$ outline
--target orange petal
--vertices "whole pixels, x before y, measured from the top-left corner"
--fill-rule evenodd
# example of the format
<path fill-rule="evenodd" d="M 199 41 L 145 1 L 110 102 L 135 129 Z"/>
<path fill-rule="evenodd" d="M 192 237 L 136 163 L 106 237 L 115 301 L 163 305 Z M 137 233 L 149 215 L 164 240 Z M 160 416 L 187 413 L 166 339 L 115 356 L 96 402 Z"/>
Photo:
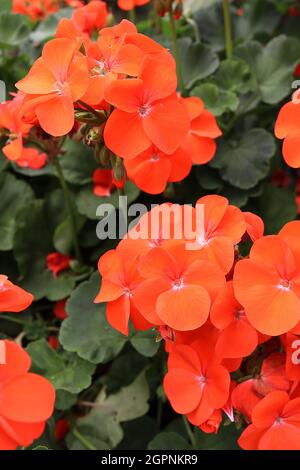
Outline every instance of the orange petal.
<path fill-rule="evenodd" d="M 36 114 L 40 124 L 43 129 L 49 134 L 56 137 L 65 135 L 69 133 L 72 129 L 74 124 L 74 109 L 72 100 L 69 97 L 61 96 L 59 97 L 55 97 L 45 103 L 39 104 L 36 108 Z"/>
<path fill-rule="evenodd" d="M 65 81 L 67 76 L 68 70 L 72 59 L 77 49 L 77 45 L 76 42 L 66 38 L 59 38 L 48 41 L 45 45 L 42 52 L 42 57 L 43 61 L 46 66 L 52 73 L 57 80 Z M 34 93 L 39 93 L 35 91 Z"/>
<path fill-rule="evenodd" d="M 106 101 L 112 105 L 120 110 L 124 111 L 128 113 L 133 113 L 138 111 L 140 104 L 140 95 L 141 97 L 143 82 L 139 79 L 121 79 L 112 82 L 109 87 L 106 91 L 105 96 Z"/>
<path fill-rule="evenodd" d="M 187 370 L 181 369 L 171 369 L 166 375 L 163 382 L 163 386 L 166 394 L 172 406 L 177 413 L 185 414 L 191 412 L 197 407 L 202 395 L 202 389 L 198 376 Z"/>
<path fill-rule="evenodd" d="M 138 114 L 134 113 L 130 114 L 120 110 L 115 109 L 107 121 L 104 131 L 104 140 L 107 147 L 117 155 L 124 158 L 133 158 L 151 146 L 151 141 L 144 132 L 142 121 Z"/>
<path fill-rule="evenodd" d="M 160 319 L 167 325 L 176 330 L 183 331 L 193 330 L 203 325 L 208 318 L 210 306 L 210 298 L 208 292 L 200 286 L 187 285 L 180 289 L 174 290 L 174 289 L 166 291 L 159 295 L 157 302 L 157 313 Z"/>
<path fill-rule="evenodd" d="M 183 149 L 189 154 L 194 164 L 204 164 L 210 161 L 213 157 L 216 151 L 216 144 L 214 140 L 210 138 L 197 136 L 197 135 L 190 131 L 187 137 L 182 145 Z"/>
<path fill-rule="evenodd" d="M 178 102 L 174 100 L 163 100 L 153 105 L 149 114 L 143 118 L 143 126 L 147 136 L 159 149 L 168 154 L 174 153 L 177 148 L 182 144 L 187 134 L 189 126 L 189 120 L 185 108 Z"/>
<path fill-rule="evenodd" d="M 191 170 L 192 164 L 191 158 L 189 154 L 181 148 L 178 148 L 174 153 L 170 155 L 171 171 L 169 177 L 169 182 L 177 182 L 182 180 L 187 177 Z"/>
<path fill-rule="evenodd" d="M 54 75 L 52 70 L 49 69 L 42 58 L 38 58 L 35 62 L 27 75 L 21 80 L 16 83 L 17 88 L 25 93 L 30 94 L 46 94 L 53 93 L 55 88 L 56 79 Z"/>
<path fill-rule="evenodd" d="M 139 77 L 143 82 L 144 95 L 147 102 L 152 103 L 155 101 L 168 97 L 176 91 L 177 82 L 175 61 L 169 52 L 164 52 L 155 56 L 147 55 L 144 59 Z"/>
<path fill-rule="evenodd" d="M 17 377 L 3 385 L 0 392 L 0 414 L 5 417 L 13 421 L 28 423 L 35 423 L 47 420 L 53 412 L 55 396 L 55 392 L 53 387 L 49 381 L 42 377 L 35 374 L 29 373 L 28 374 Z"/>
<path fill-rule="evenodd" d="M 299 149 L 300 143 L 300 132 L 299 127 L 298 129 L 288 134 L 283 143 L 282 151 L 284 159 L 289 166 L 293 168 L 299 168 L 300 166 L 300 153 Z"/>
<path fill-rule="evenodd" d="M 299 129 L 300 117 L 300 104 L 294 104 L 291 100 L 291 102 L 285 104 L 281 109 L 276 121 L 275 128 L 275 134 L 277 138 L 282 139 L 286 137 L 290 133 L 294 131 Z"/>
<path fill-rule="evenodd" d="M 130 301 L 128 296 L 124 295 L 113 301 L 108 303 L 106 309 L 106 315 L 108 323 L 115 329 L 123 334 L 127 336 L 129 331 L 128 328 L 128 324 L 130 313 Z"/>

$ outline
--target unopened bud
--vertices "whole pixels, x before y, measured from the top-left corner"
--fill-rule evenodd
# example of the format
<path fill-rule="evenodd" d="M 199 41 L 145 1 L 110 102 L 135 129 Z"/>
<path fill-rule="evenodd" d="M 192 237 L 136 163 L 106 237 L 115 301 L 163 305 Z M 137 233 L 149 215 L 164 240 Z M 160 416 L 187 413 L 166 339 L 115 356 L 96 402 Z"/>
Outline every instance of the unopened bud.
<path fill-rule="evenodd" d="M 103 134 L 104 125 L 99 125 L 101 126 L 94 126 L 90 128 L 89 129 L 85 136 L 85 143 L 89 146 L 93 146 L 98 143 L 102 140 Z"/>
<path fill-rule="evenodd" d="M 123 161 L 121 158 L 117 158 L 115 163 L 114 165 L 113 182 L 118 189 L 122 189 L 125 183 L 126 179 L 126 171 L 124 166 Z"/>

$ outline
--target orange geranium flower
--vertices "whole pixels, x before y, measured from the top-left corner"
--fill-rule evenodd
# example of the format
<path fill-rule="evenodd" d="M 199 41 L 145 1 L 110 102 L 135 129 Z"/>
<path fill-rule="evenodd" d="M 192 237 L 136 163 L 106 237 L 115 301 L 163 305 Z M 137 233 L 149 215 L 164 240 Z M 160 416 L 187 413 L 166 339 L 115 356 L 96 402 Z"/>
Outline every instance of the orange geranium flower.
<path fill-rule="evenodd" d="M 93 174 L 93 193 L 97 196 L 102 197 L 106 197 L 110 196 L 113 191 L 116 187 L 114 181 L 114 177 L 113 170 L 107 169 L 96 169 Z"/>
<path fill-rule="evenodd" d="M 8 140 L 6 144 L 2 149 L 4 155 L 11 160 L 16 160 L 20 159 L 23 153 L 23 138 L 27 136 L 33 124 L 28 123 L 20 113 L 23 103 L 24 97 L 23 93 L 19 93 L 14 96 L 12 100 L 4 102 L 0 104 L 0 128 L 9 131 L 8 136 Z"/>
<path fill-rule="evenodd" d="M 5 363 L 0 363 L 0 450 L 14 450 L 20 446 L 28 446 L 43 433 L 46 421 L 53 413 L 55 397 L 55 392 L 53 387 L 49 381 L 38 375 L 28 372 L 31 365 L 31 359 L 27 352 L 13 341 L 3 340 Z"/>
<path fill-rule="evenodd" d="M 179 148 L 172 154 L 169 155 L 162 152 L 154 146 L 152 146 L 133 159 L 125 159 L 124 164 L 129 178 L 142 190 L 150 194 L 158 194 L 164 191 L 168 182 L 175 182 L 183 180 L 190 172 L 192 164 L 189 155 L 183 150 Z"/>
<path fill-rule="evenodd" d="M 58 11 L 59 7 L 59 1 L 57 0 L 13 0 L 12 9 L 13 13 L 20 14 L 27 16 L 33 21 L 41 20 L 49 15 Z"/>
<path fill-rule="evenodd" d="M 184 106 L 180 104 L 174 95 L 177 84 L 175 62 L 169 53 L 165 52 L 160 54 L 145 57 L 137 79 L 115 80 L 109 87 L 105 96 L 106 100 L 116 108 L 110 116 L 106 124 L 104 132 L 104 138 L 106 146 L 119 156 L 126 158 L 133 158 L 149 148 L 153 144 L 164 153 L 171 154 L 179 147 L 187 134 L 189 125 L 189 119 Z"/>
<path fill-rule="evenodd" d="M 18 160 L 16 160 L 16 164 L 20 167 L 23 168 L 27 168 L 35 170 L 41 169 L 42 168 L 46 165 L 47 161 L 47 155 L 44 153 L 40 153 L 37 149 L 33 148 L 23 148 L 22 154 Z"/>
<path fill-rule="evenodd" d="M 135 299 L 135 304 L 145 318 L 151 323 L 158 325 L 166 325 L 176 330 L 183 331 L 193 330 L 203 325 L 208 317 L 212 299 L 214 299 L 218 291 L 225 284 L 225 279 L 219 268 L 209 261 L 195 260 L 195 252 L 185 250 L 185 244 L 180 243 L 169 246 L 168 249 L 158 248 L 153 249 L 139 260 L 139 272 L 145 280 L 137 288 Z"/>
<path fill-rule="evenodd" d="M 290 400 L 289 396 L 286 392 L 278 391 L 274 391 L 269 394 L 256 405 L 252 413 L 252 423 L 243 433 L 238 441 L 239 445 L 246 450 L 300 450 L 300 398 Z"/>
<path fill-rule="evenodd" d="M 6 275 L 0 274 L 0 312 L 19 312 L 25 309 L 30 306 L 33 300 L 33 296 L 28 292 L 10 282 Z"/>
<path fill-rule="evenodd" d="M 234 260 L 234 245 L 240 242 L 242 237 L 246 230 L 246 224 L 242 213 L 237 207 L 230 205 L 228 200 L 224 197 L 216 195 L 208 195 L 199 199 L 195 205 L 199 207 L 199 212 L 194 208 L 194 213 L 195 221 L 200 218 L 198 222 L 198 227 L 194 226 L 196 232 L 194 238 L 192 232 L 189 237 L 193 244 L 192 249 L 198 251 L 198 257 L 210 260 L 219 266 L 223 272 L 228 273 L 232 267 Z M 199 214 L 203 205 L 203 217 L 201 221 Z"/>
<path fill-rule="evenodd" d="M 66 303 L 68 299 L 67 298 L 65 299 L 59 300 L 59 301 L 55 303 L 53 310 L 55 317 L 61 320 L 62 320 L 66 319 L 68 315 L 66 309 Z"/>
<path fill-rule="evenodd" d="M 105 94 L 111 83 L 119 77 L 124 78 L 124 76 L 137 76 L 139 71 L 145 54 L 137 46 L 130 44 L 125 44 L 124 41 L 126 34 L 125 32 L 119 39 L 116 39 L 115 34 L 110 28 L 106 28 L 107 34 L 100 35 L 96 43 L 91 43 L 86 47 L 91 78 L 89 89 L 82 99 L 86 103 L 94 105 L 101 103 L 105 99 Z"/>
<path fill-rule="evenodd" d="M 222 421 L 222 412 L 219 408 L 218 410 L 215 410 L 207 420 L 199 426 L 202 431 L 208 434 L 217 434 Z"/>
<path fill-rule="evenodd" d="M 243 212 L 246 224 L 246 231 L 250 238 L 253 242 L 260 238 L 264 235 L 264 223 L 262 219 L 260 217 L 253 213 L 249 212 Z"/>
<path fill-rule="evenodd" d="M 288 244 L 280 236 L 267 236 L 259 239 L 255 242 L 250 252 L 249 259 L 239 261 L 235 267 L 234 282 L 235 294 L 238 300 L 244 307 L 248 320 L 256 329 L 262 333 L 275 336 L 287 332 L 297 324 L 300 319 L 300 265 L 296 264 L 294 255 Z"/>
<path fill-rule="evenodd" d="M 214 139 L 222 135 L 222 132 L 217 124 L 216 120 L 212 113 L 205 109 L 203 101 L 196 97 L 190 97 L 188 98 L 181 98 L 181 101 L 186 108 L 190 119 L 190 127 L 188 135 L 182 145 L 182 147 L 190 156 L 194 164 L 203 164 L 209 162 L 213 157 L 216 151 L 216 144 Z"/>
<path fill-rule="evenodd" d="M 227 370 L 217 360 L 213 360 L 211 354 L 200 341 L 196 342 L 189 345 L 179 345 L 171 349 L 168 361 L 168 371 L 164 379 L 163 385 L 166 394 L 174 410 L 178 413 L 187 415 L 191 423 L 198 426 L 204 423 L 209 419 L 216 409 L 220 409 L 228 401 L 230 382 L 230 376 Z"/>
<path fill-rule="evenodd" d="M 117 3 L 118 7 L 123 10 L 128 11 L 133 9 L 136 7 L 145 5 L 151 1 L 149 0 L 118 0 Z"/>
<path fill-rule="evenodd" d="M 27 94 L 24 105 L 23 112 L 30 109 L 34 109 L 38 120 L 42 128 L 51 135 L 56 136 L 61 136 L 70 132 L 74 124 L 74 108 L 73 103 L 80 99 L 86 91 L 90 81 L 86 59 L 77 49 L 76 43 L 68 39 L 63 38 L 59 38 L 50 41 L 44 46 L 41 57 L 34 64 L 26 77 L 21 80 L 16 84 L 17 88 Z"/>
<path fill-rule="evenodd" d="M 280 139 L 284 139 L 283 146 L 282 150 L 284 159 L 288 165 L 294 168 L 299 168 L 300 166 L 300 104 L 297 104 L 292 101 L 285 104 L 281 109 L 276 122 L 275 127 L 275 133 L 276 137 Z"/>
<path fill-rule="evenodd" d="M 66 270 L 70 268 L 70 263 L 71 259 L 69 256 L 56 252 L 54 252 L 47 255 L 46 260 L 48 269 L 52 272 L 55 277 L 62 271 Z"/>
<path fill-rule="evenodd" d="M 249 355 L 256 349 L 258 342 L 258 335 L 256 330 L 249 322 L 246 316 L 244 309 L 234 297 L 233 282 L 229 281 L 220 291 L 212 306 L 210 318 L 212 323 L 221 331 L 216 344 L 216 354 L 222 358 L 241 358 Z"/>
<path fill-rule="evenodd" d="M 107 22 L 108 14 L 106 2 L 99 0 L 92 0 L 86 5 L 76 9 L 72 16 L 72 20 L 77 29 L 81 31 L 90 35 L 94 30 L 98 30 L 104 27 Z"/>
<path fill-rule="evenodd" d="M 99 293 L 94 300 L 95 303 L 107 302 L 106 311 L 107 320 L 111 326 L 125 335 L 128 335 L 129 330 L 128 326 L 129 318 L 137 329 L 142 330 L 150 328 L 151 324 L 144 319 L 136 308 L 135 299 L 137 288 L 142 279 L 137 271 L 135 263 L 126 259 L 116 250 L 110 250 L 101 257 L 98 264 L 98 268 L 102 278 L 101 288 Z"/>

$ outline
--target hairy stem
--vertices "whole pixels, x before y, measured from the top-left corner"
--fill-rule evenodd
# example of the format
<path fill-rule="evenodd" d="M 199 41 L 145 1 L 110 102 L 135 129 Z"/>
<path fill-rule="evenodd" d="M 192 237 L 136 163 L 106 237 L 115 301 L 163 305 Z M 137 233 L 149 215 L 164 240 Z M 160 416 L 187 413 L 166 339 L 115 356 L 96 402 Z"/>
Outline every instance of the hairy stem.
<path fill-rule="evenodd" d="M 229 60 L 232 56 L 232 48 L 233 50 L 232 43 L 232 35 L 231 20 L 230 11 L 229 0 L 223 0 L 223 8 L 224 24 L 225 32 L 226 52 L 226 56 Z"/>
<path fill-rule="evenodd" d="M 61 187 L 63 191 L 67 206 L 68 212 L 70 217 L 72 234 L 73 244 L 74 249 L 77 260 L 80 262 L 82 261 L 79 243 L 77 231 L 77 225 L 75 207 L 74 208 L 73 198 L 66 181 L 63 172 L 62 168 L 60 164 L 59 157 L 54 158 L 54 163 L 59 181 L 60 181 Z"/>
<path fill-rule="evenodd" d="M 178 47 L 176 29 L 174 18 L 172 13 L 170 10 L 169 15 L 169 17 L 170 31 L 173 49 L 174 54 L 176 62 L 177 68 L 178 84 L 181 91 L 185 90 L 184 89 L 184 84 L 180 56 Z"/>

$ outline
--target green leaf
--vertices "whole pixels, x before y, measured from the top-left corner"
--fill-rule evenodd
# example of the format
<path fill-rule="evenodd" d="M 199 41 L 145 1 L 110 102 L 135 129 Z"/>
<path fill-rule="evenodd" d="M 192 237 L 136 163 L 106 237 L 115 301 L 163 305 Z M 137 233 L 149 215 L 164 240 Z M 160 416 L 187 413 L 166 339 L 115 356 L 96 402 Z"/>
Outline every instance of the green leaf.
<path fill-rule="evenodd" d="M 67 437 L 67 445 L 70 450 L 84 450 L 89 449 L 90 451 L 92 446 L 98 450 L 109 450 L 115 447 L 123 439 L 123 431 L 121 426 L 114 415 L 108 410 L 102 410 L 94 409 L 86 417 L 77 420 L 75 431 L 70 433 Z M 77 435 L 79 431 L 80 436 Z"/>
<path fill-rule="evenodd" d="M 49 448 L 45 446 L 40 445 L 32 449 L 34 451 L 46 451 L 50 450 Z"/>
<path fill-rule="evenodd" d="M 8 12 L 2 12 L 0 15 L 0 47 L 14 47 L 23 44 L 25 40 L 29 37 L 29 29 L 26 23 L 26 18 L 21 15 L 16 15 L 12 13 Z"/>
<path fill-rule="evenodd" d="M 30 202 L 18 215 L 14 240 L 14 254 L 17 261 L 22 278 L 20 284 L 34 295 L 36 300 L 45 296 L 50 300 L 55 301 L 69 296 L 75 285 L 75 278 L 72 272 L 61 273 L 56 277 L 47 269 L 46 260 L 46 256 L 53 251 L 52 234 L 49 225 L 49 220 L 47 216 L 44 203 L 41 200 Z"/>
<path fill-rule="evenodd" d="M 88 185 L 81 190 L 77 195 L 76 200 L 77 206 L 79 213 L 84 215 L 91 219 L 95 220 L 99 218 L 96 214 L 98 206 L 102 204 L 110 204 L 116 208 L 118 207 L 119 197 L 119 191 L 114 191 L 111 196 L 107 197 L 98 197 L 93 194 L 93 185 Z M 140 191 L 132 182 L 128 180 L 124 186 L 125 193 L 128 198 L 128 204 L 131 204 L 139 195 Z"/>
<path fill-rule="evenodd" d="M 54 234 L 53 241 L 55 249 L 59 252 L 68 255 L 72 251 L 73 245 L 73 237 L 71 217 L 68 217 L 56 227 Z M 84 217 L 79 215 L 77 218 L 77 232 L 79 233 L 85 221 Z"/>
<path fill-rule="evenodd" d="M 247 62 L 255 78 L 263 101 L 269 104 L 274 104 L 279 102 L 291 92 L 291 85 L 293 78 L 293 72 L 299 60 L 300 54 L 300 42 L 293 38 L 289 38 L 283 35 L 281 35 L 271 40 L 266 46 L 262 46 L 259 42 L 254 41 L 241 45 L 236 49 L 235 54 Z"/>
<path fill-rule="evenodd" d="M 228 111 L 236 111 L 239 105 L 239 99 L 233 91 L 227 90 L 223 90 L 217 85 L 213 83 L 204 83 L 197 86 L 192 90 L 192 94 L 202 99 L 205 104 L 206 108 L 211 112 L 217 117 Z"/>
<path fill-rule="evenodd" d="M 222 61 L 214 77 L 215 82 L 221 89 L 225 90 L 229 90 L 236 93 L 240 93 L 244 94 L 255 89 L 255 81 L 248 64 L 244 61 L 237 58 L 233 58 Z"/>
<path fill-rule="evenodd" d="M 74 394 L 62 389 L 58 389 L 60 390 L 56 390 L 56 394 L 55 407 L 58 410 L 67 410 L 74 406 L 77 401 L 78 397 L 77 394 Z"/>
<path fill-rule="evenodd" d="M 148 412 L 149 406 L 148 401 L 150 397 L 150 392 L 148 383 L 146 379 L 145 371 L 142 371 L 130 385 L 123 387 L 120 391 L 115 394 L 107 395 L 101 392 L 95 403 L 99 406 L 110 410 L 116 417 L 119 422 L 129 421 L 140 417 L 144 415 Z"/>
<path fill-rule="evenodd" d="M 155 435 L 157 430 L 157 426 L 155 420 L 146 415 L 142 417 L 128 422 L 123 423 L 124 438 L 123 439 L 118 446 L 116 450 L 145 450 L 149 441 L 153 439 Z M 143 432 L 140 431 L 143 430 Z"/>
<path fill-rule="evenodd" d="M 94 304 L 93 302 L 100 288 L 100 277 L 98 273 L 94 273 L 89 281 L 83 282 L 72 294 L 66 306 L 68 317 L 62 324 L 59 337 L 60 342 L 66 350 L 75 352 L 81 357 L 95 364 L 108 362 L 118 355 L 127 340 L 128 339 L 108 325 L 105 315 L 105 308 L 104 304 Z"/>
<path fill-rule="evenodd" d="M 62 8 L 57 13 L 50 15 L 42 21 L 41 21 L 37 27 L 30 35 L 31 40 L 38 45 L 54 37 L 55 33 L 58 23 L 61 18 L 65 17 L 69 18 L 71 15 L 73 10 L 70 8 Z"/>
<path fill-rule="evenodd" d="M 265 189 L 262 195 L 259 199 L 259 214 L 265 222 L 265 234 L 275 234 L 288 222 L 295 219 L 297 216 L 297 209 L 295 199 L 295 193 L 289 189 L 277 187 L 270 183 L 265 186 Z"/>
<path fill-rule="evenodd" d="M 2 173 L 0 176 L 0 250 L 11 250 L 13 246 L 13 240 L 16 224 L 16 215 L 20 209 L 33 199 L 33 192 L 30 186 L 22 180 L 18 180 L 15 176 L 9 173 Z"/>
<path fill-rule="evenodd" d="M 281 19 L 281 15 L 276 11 L 276 7 L 272 1 L 266 0 L 263 1 L 259 0 L 253 0 L 250 2 L 246 2 L 243 6 L 243 15 L 239 16 L 235 14 L 234 29 L 234 37 L 245 41 L 250 39 L 260 33 L 271 35 Z"/>
<path fill-rule="evenodd" d="M 242 136 L 240 140 L 222 140 L 219 144 L 216 155 L 211 164 L 212 167 L 217 168 L 221 170 L 222 178 L 233 186 L 246 190 L 253 187 L 268 174 L 270 166 L 270 161 L 275 152 L 275 142 L 273 136 L 263 129 L 251 129 Z"/>
<path fill-rule="evenodd" d="M 98 450 L 110 449 L 116 447 L 122 440 L 124 434 L 120 423 L 126 421 L 133 420 L 147 413 L 148 410 L 149 388 L 143 371 L 129 386 L 123 388 L 116 394 L 107 396 L 104 388 L 100 393 L 91 412 L 83 418 L 77 420 L 75 433 L 70 434 L 67 439 L 68 447 L 72 450 L 87 448 L 91 444 Z M 76 436 L 76 430 L 78 430 L 83 438 Z M 88 446 L 83 443 L 87 440 L 89 441 Z"/>
<path fill-rule="evenodd" d="M 148 449 L 151 450 L 190 450 L 191 447 L 188 443 L 183 437 L 178 434 L 174 432 L 162 432 L 157 434 L 153 440 L 148 444 Z"/>
<path fill-rule="evenodd" d="M 178 41 L 179 51 L 181 61 L 183 76 L 183 80 L 186 88 L 190 89 L 198 81 L 209 76 L 218 68 L 219 62 L 218 56 L 214 53 L 206 46 L 202 44 L 194 44 L 190 38 L 186 37 L 187 38 L 182 38 Z"/>
<path fill-rule="evenodd" d="M 82 359 L 73 353 L 56 351 L 50 347 L 45 339 L 40 339 L 40 340 L 30 343 L 27 350 L 32 359 L 32 370 L 44 376 L 51 381 L 56 390 L 63 390 L 71 393 L 76 394 L 87 388 L 91 385 L 91 377 L 94 371 L 95 366 L 89 362 Z"/>
<path fill-rule="evenodd" d="M 237 443 L 237 441 L 241 433 L 241 430 L 236 430 L 234 423 L 227 426 L 221 425 L 217 434 L 209 434 L 202 432 L 199 428 L 195 428 L 195 435 L 197 442 L 196 450 L 236 450 L 240 449 Z"/>
<path fill-rule="evenodd" d="M 213 169 L 208 166 L 195 166 L 194 170 L 196 175 L 197 180 L 202 188 L 206 190 L 217 192 L 222 191 L 223 183 L 218 173 L 218 171 Z"/>
<path fill-rule="evenodd" d="M 105 384 L 107 387 L 107 391 L 109 394 L 118 392 L 121 388 L 128 385 L 133 382 L 136 376 L 149 365 L 149 361 L 143 356 L 139 354 L 131 348 L 124 348 L 120 355 L 113 360 L 109 369 L 109 370 L 104 379 Z"/>
<path fill-rule="evenodd" d="M 93 157 L 93 153 L 91 149 L 80 142 L 74 140 L 68 139 L 64 146 L 64 154 L 60 158 L 61 165 L 64 173 L 65 178 L 69 183 L 82 186 L 92 182 L 93 173 L 99 166 Z"/>
<path fill-rule="evenodd" d="M 141 354 L 146 357 L 153 357 L 159 349 L 159 342 L 156 341 L 157 334 L 156 330 L 147 330 L 145 331 L 135 331 L 129 338 L 130 342 L 137 352 Z"/>
<path fill-rule="evenodd" d="M 202 8 L 195 12 L 194 17 L 198 25 L 199 29 L 201 33 L 201 38 L 206 42 L 208 42 L 212 50 L 219 52 L 225 48 L 225 38 L 224 23 L 222 1 L 218 0 L 214 4 L 203 9 Z"/>

